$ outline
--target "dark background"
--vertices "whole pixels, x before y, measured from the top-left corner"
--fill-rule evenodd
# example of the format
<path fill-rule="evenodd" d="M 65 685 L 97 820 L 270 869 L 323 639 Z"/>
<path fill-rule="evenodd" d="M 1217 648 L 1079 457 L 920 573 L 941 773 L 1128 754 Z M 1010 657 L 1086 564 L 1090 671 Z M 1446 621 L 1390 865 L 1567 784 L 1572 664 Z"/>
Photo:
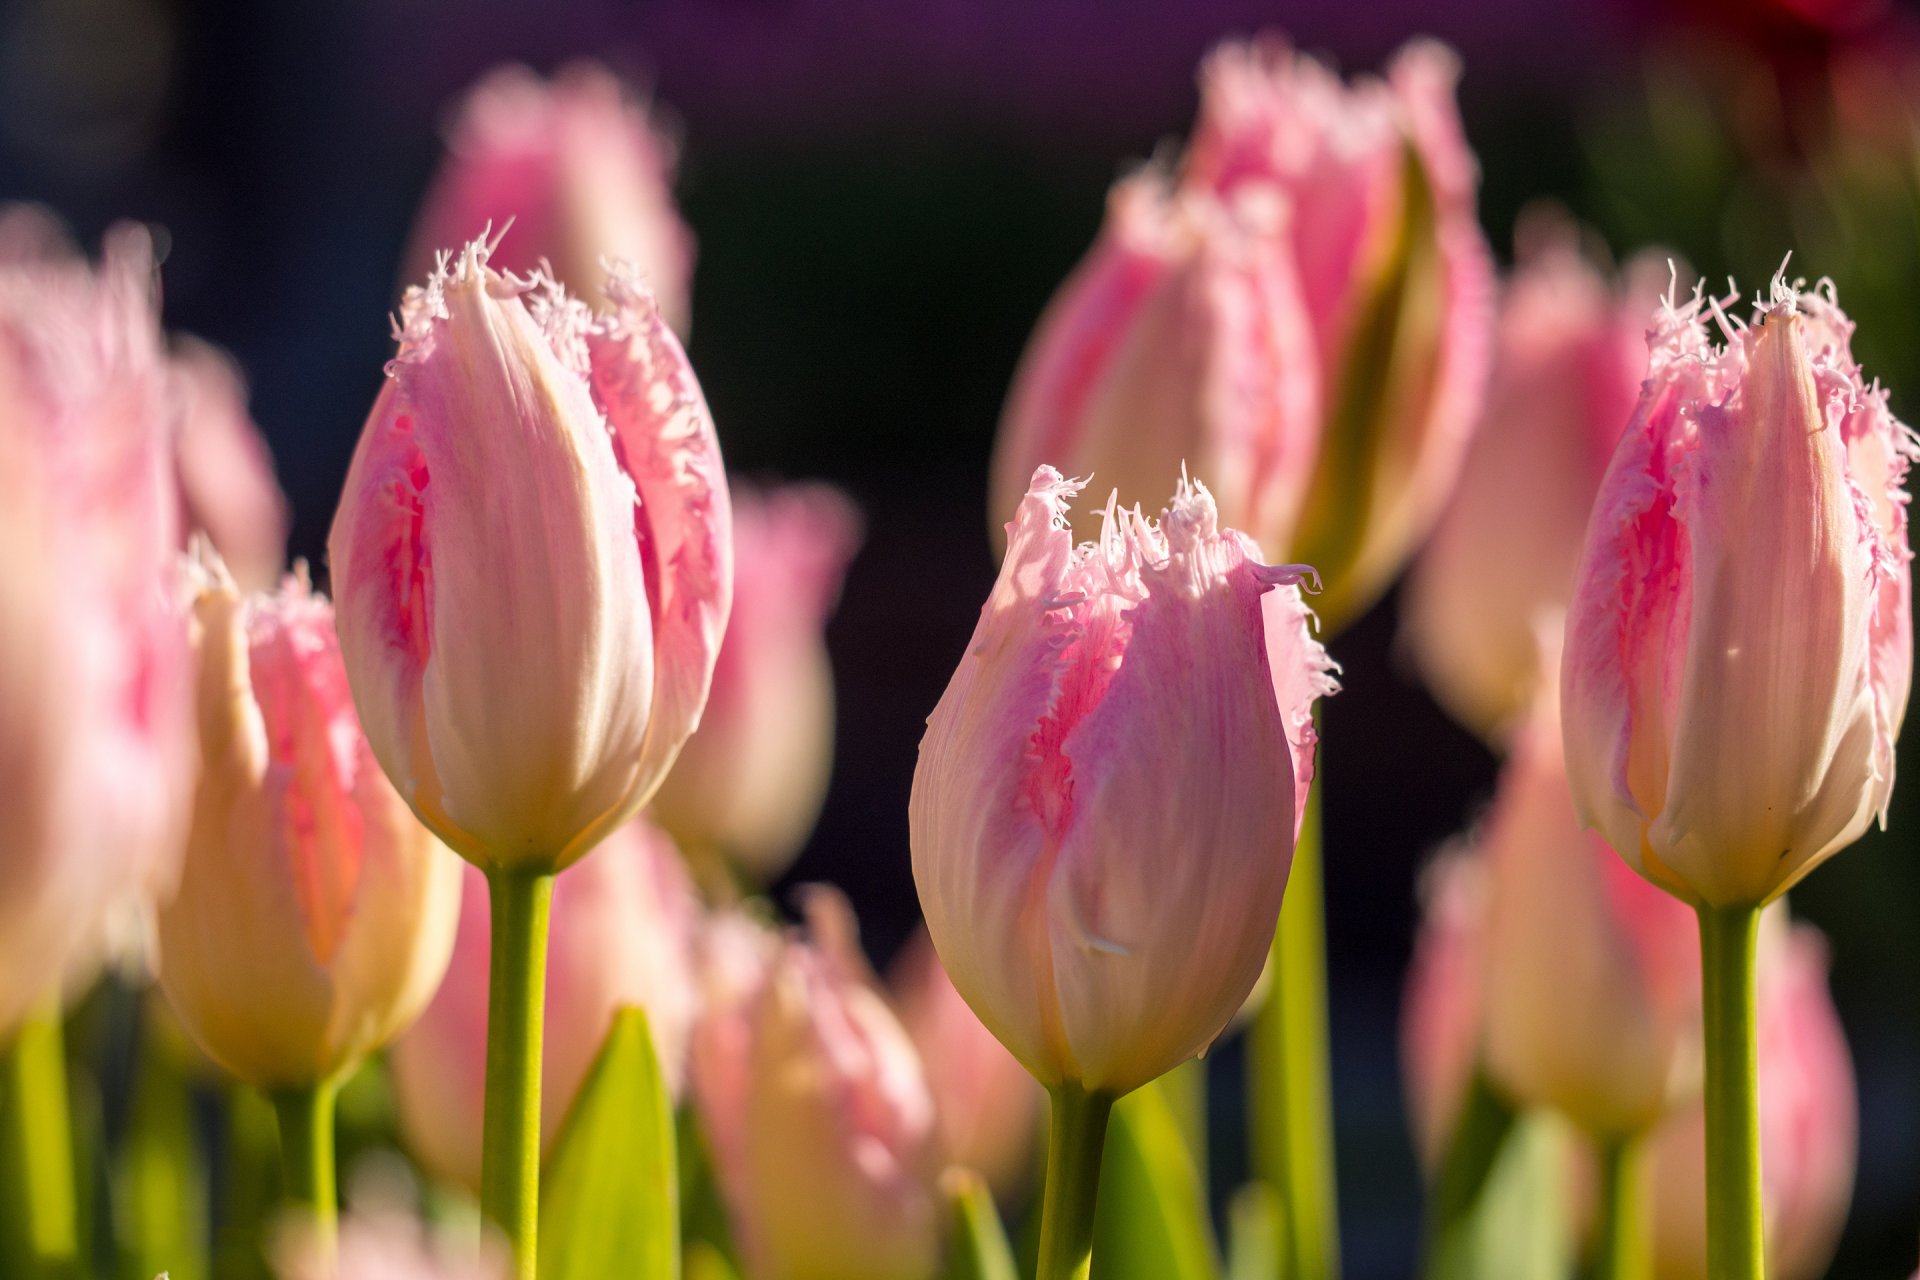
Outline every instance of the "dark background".
<path fill-rule="evenodd" d="M 1836 143 L 1828 91 L 1843 60 L 1911 48 L 1906 15 L 1875 3 L 1524 3 L 986 0 L 673 2 L 12 0 L 0 5 L 0 196 L 48 203 L 89 243 L 121 216 L 164 227 L 167 324 L 221 342 L 239 356 L 297 516 L 292 550 L 320 564 L 337 490 L 390 349 L 386 319 L 412 210 L 435 164 L 443 105 L 495 62 L 520 59 L 542 70 L 590 54 L 653 89 L 680 117 L 685 141 L 679 195 L 699 242 L 691 349 L 735 470 L 839 482 L 866 508 L 870 530 L 829 637 L 841 683 L 836 780 L 818 832 L 789 879 L 829 879 L 848 888 L 883 959 L 914 924 L 904 808 L 922 722 L 950 676 L 993 575 L 984 502 L 986 460 L 1006 382 L 1039 308 L 1094 235 L 1109 182 L 1191 121 L 1194 63 L 1216 39 L 1276 26 L 1350 70 L 1372 69 L 1416 32 L 1443 37 L 1465 57 L 1461 110 L 1483 166 L 1482 221 L 1501 256 L 1520 207 L 1543 194 L 1569 205 L 1620 250 L 1667 243 L 1716 279 L 1733 269 L 1750 296 L 1790 247 L 1803 274 L 1834 274 L 1863 331 L 1857 350 L 1909 421 L 1920 411 L 1912 94 L 1869 101 L 1892 141 Z M 1396 1017 L 1421 861 L 1486 802 L 1493 760 L 1438 712 L 1396 656 L 1391 599 L 1335 641 L 1347 689 L 1326 708 L 1323 765 L 1344 1248 L 1353 1280 L 1409 1274 L 1420 1206 L 1396 1077 Z M 1908 780 L 1891 824 L 1808 880 L 1795 906 L 1832 935 L 1835 992 L 1858 1062 L 1863 1113 L 1859 1191 L 1835 1276 L 1906 1277 L 1920 1237 L 1920 866 L 1913 845 L 1920 805 Z M 1238 1178 L 1236 1050 L 1216 1056 L 1216 1185 Z"/>

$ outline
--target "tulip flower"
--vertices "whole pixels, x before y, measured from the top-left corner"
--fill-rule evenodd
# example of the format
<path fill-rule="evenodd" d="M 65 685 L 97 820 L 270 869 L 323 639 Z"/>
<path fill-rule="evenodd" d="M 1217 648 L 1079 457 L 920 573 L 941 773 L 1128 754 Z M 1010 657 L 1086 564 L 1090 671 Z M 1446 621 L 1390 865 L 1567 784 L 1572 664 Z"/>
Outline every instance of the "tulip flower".
<path fill-rule="evenodd" d="M 43 214 L 0 212 L 0 543 L 9 567 L 0 577 L 0 835 L 0 1043 L 57 996 L 62 977 L 92 957 L 116 918 L 172 891 L 185 830 L 194 761 L 186 626 L 168 591 L 181 516 L 170 478 L 171 419 L 150 238 L 142 227 L 111 231 L 97 270 L 69 251 Z"/>
<path fill-rule="evenodd" d="M 490 1240 L 477 1249 L 468 1244 L 463 1247 L 430 1235 L 408 1215 L 390 1208 L 355 1213 L 344 1225 L 336 1249 L 291 1223 L 275 1238 L 272 1253 L 275 1274 L 282 1280 L 481 1280 L 503 1280 L 510 1273 Z"/>
<path fill-rule="evenodd" d="M 602 262 L 624 261 L 645 278 L 670 326 L 686 333 L 694 240 L 676 211 L 671 192 L 678 143 L 646 103 L 633 100 L 613 74 L 595 63 L 577 63 L 546 82 L 523 66 L 503 66 L 483 77 L 460 104 L 447 137 L 447 156 L 422 205 L 408 257 L 407 279 L 421 279 L 433 269 L 435 254 L 446 245 L 464 243 L 511 222 L 513 230 L 495 264 L 499 270 L 527 274 L 546 262 L 564 285 L 600 303 L 614 300 L 601 292 Z"/>
<path fill-rule="evenodd" d="M 1485 1050 L 1492 1077 L 1519 1103 L 1555 1108 L 1603 1143 L 1635 1140 L 1667 1112 L 1675 1096 L 1698 1083 L 1684 1072 L 1698 1062 L 1699 960 L 1693 912 L 1633 873 L 1601 840 L 1580 828 L 1568 792 L 1556 698 L 1551 684 L 1542 690 L 1509 762 L 1479 841 L 1486 877 L 1485 926 L 1481 946 L 1485 985 Z"/>
<path fill-rule="evenodd" d="M 686 1048 L 697 997 L 694 952 L 698 905 L 678 852 L 664 835 L 641 817 L 613 833 L 589 860 L 555 883 L 551 951 L 547 974 L 541 1129 L 543 1150 L 548 1150 L 604 1042 L 618 1008 L 637 1005 L 645 1009 L 657 1056 L 671 1090 L 678 1095 L 684 1077 Z M 480 1185 L 490 928 L 484 881 L 471 867 L 447 977 L 413 1028 L 396 1043 L 389 1058 L 400 1127 L 416 1157 L 439 1177 L 476 1191 Z"/>
<path fill-rule="evenodd" d="M 248 590 L 271 590 L 284 569 L 291 511 L 277 483 L 270 454 L 248 411 L 246 385 L 232 359 L 212 345 L 191 338 L 176 341 L 172 362 L 180 414 L 175 450 L 182 501 L 189 528 L 205 532 L 240 586 Z"/>
<path fill-rule="evenodd" d="M 1571 223 L 1544 213 L 1524 222 L 1517 238 L 1518 263 L 1501 301 L 1494 366 L 1481 421 L 1450 503 L 1419 554 L 1402 598 L 1402 636 L 1434 696 L 1455 718 L 1496 744 L 1520 723 L 1540 677 L 1535 640 L 1537 622 L 1566 609 L 1594 495 L 1617 440 L 1631 416 L 1647 366 L 1645 306 L 1669 276 L 1665 262 L 1644 254 L 1627 267 L 1618 290 L 1580 255 Z"/>
<path fill-rule="evenodd" d="M 199 664 L 198 709 L 202 762 L 179 893 L 160 914 L 161 986 L 198 1046 L 234 1076 L 269 1091 L 279 1108 L 290 1195 L 312 1208 L 325 1234 L 334 1212 L 331 1121 L 334 1091 L 347 1074 L 406 1028 L 426 1004 L 446 969 L 459 907 L 460 864 L 414 817 L 377 766 L 356 721 L 328 605 L 296 576 L 277 595 L 242 598 L 216 556 L 206 550 L 193 611 Z"/>
<path fill-rule="evenodd" d="M 1758 1009 L 1760 1131 L 1763 1154 L 1763 1191 L 1767 1208 L 1768 1275 L 1778 1280 L 1813 1280 L 1826 1274 L 1850 1205 L 1858 1136 L 1857 1099 L 1850 1054 L 1826 984 L 1827 954 L 1823 938 L 1809 926 L 1795 925 L 1762 953 Z M 1649 1177 L 1654 1274 L 1660 1280 L 1707 1280 L 1703 1113 L 1695 1106 L 1670 1120 L 1654 1135 Z"/>
<path fill-rule="evenodd" d="M 1032 1077 L 984 1025 L 956 991 L 926 933 L 921 930 L 892 965 L 888 985 L 902 1021 L 924 1065 L 947 1161 L 979 1172 L 1003 1199 L 1023 1189 L 1029 1174 L 1041 1094 Z"/>
<path fill-rule="evenodd" d="M 1753 1057 L 1753 967 L 1757 910 L 1885 815 L 1912 668 L 1911 575 L 1903 482 L 1915 445 L 1848 353 L 1852 327 L 1828 290 L 1810 295 L 1777 279 L 1750 326 L 1736 325 L 1718 305 L 1667 306 L 1640 404 L 1597 495 L 1568 624 L 1563 679 L 1567 760 L 1577 809 L 1639 872 L 1699 910 L 1704 965 L 1710 1264 L 1716 1280 L 1742 1280 L 1762 1274 L 1761 1186 Z M 1709 340 L 1708 314 L 1721 325 L 1724 346 Z"/>
<path fill-rule="evenodd" d="M 1329 69 L 1271 39 L 1218 48 L 1202 67 L 1200 116 L 1178 170 L 1147 169 L 1115 188 L 1102 236 L 1044 314 L 1016 375 L 1002 422 L 993 468 L 993 510 L 1012 508 L 1034 466 L 1045 461 L 1110 477 L 1125 505 L 1157 498 L 1161 479 L 1183 460 L 1218 480 L 1222 518 L 1270 553 L 1295 555 L 1323 569 L 1335 619 L 1350 619 L 1381 591 L 1443 504 L 1477 416 L 1489 345 L 1491 266 L 1474 214 L 1475 167 L 1453 106 L 1454 58 L 1435 44 L 1410 44 L 1382 79 L 1343 84 Z"/>
<path fill-rule="evenodd" d="M 399 353 L 360 440 L 329 541 L 343 652 L 375 753 L 426 824 L 477 866 L 560 870 L 644 805 L 699 718 L 729 608 L 732 563 L 727 491 L 711 422 L 693 372 L 642 287 L 617 274 L 608 280 L 618 309 L 594 316 L 550 281 L 524 282 L 491 269 L 488 244 L 476 241 L 408 298 L 399 329 Z"/>
<path fill-rule="evenodd" d="M 329 543 L 342 650 L 370 744 L 388 775 L 429 828 L 488 875 L 493 918 L 483 1210 L 513 1241 L 520 1280 L 530 1280 L 536 1257 L 541 1003 L 551 880 L 644 806 L 699 720 L 728 613 L 732 575 L 728 496 L 713 427 L 692 368 L 643 287 L 617 271 L 608 278 L 613 310 L 595 315 L 550 280 L 506 277 L 488 266 L 492 245 L 473 241 L 407 297 L 398 326 L 399 351 L 358 444 Z"/>
<path fill-rule="evenodd" d="M 1233 1017 L 1259 977 L 1273 934 L 1312 764 L 1311 702 L 1333 689 L 1327 656 L 1312 636 L 1297 567 L 1265 568 L 1247 537 L 1222 528 L 1207 488 L 1183 481 L 1158 523 L 1110 503 L 1101 541 L 1074 548 L 1065 517 L 1079 485 L 1042 466 L 1009 526 L 1008 554 L 957 673 L 927 722 L 909 809 L 915 879 L 933 942 L 959 993 L 1024 1066 L 1055 1093 L 1055 1162 L 1063 1140 L 1093 1152 L 1111 1101 L 1203 1051 Z M 1083 1262 L 1093 1186 L 1059 1187 L 1050 1171 L 1048 1197 L 1086 1195 L 1086 1205 L 1067 1208 L 1057 1255 L 1043 1245 L 1043 1277 Z M 1088 1129 L 1067 1139 L 1058 1128 L 1068 1121 Z"/>
<path fill-rule="evenodd" d="M 914 1048 L 836 917 L 846 918 L 845 908 L 829 899 L 810 904 L 815 940 L 773 935 L 737 915 L 721 916 L 709 934 L 708 999 L 695 1030 L 692 1061 L 694 1095 L 750 1280 L 931 1280 L 937 1268 L 940 1207 L 934 1185 L 939 1171 L 933 1100 Z"/>
<path fill-rule="evenodd" d="M 763 492 L 734 488 L 734 606 L 719 653 L 705 715 L 653 800 L 650 814 L 694 856 L 723 855 L 756 882 L 768 883 L 784 871 L 812 829 L 826 792 L 833 755 L 833 680 L 822 632 L 859 539 L 859 518 L 847 499 L 824 485 L 794 485 Z"/>

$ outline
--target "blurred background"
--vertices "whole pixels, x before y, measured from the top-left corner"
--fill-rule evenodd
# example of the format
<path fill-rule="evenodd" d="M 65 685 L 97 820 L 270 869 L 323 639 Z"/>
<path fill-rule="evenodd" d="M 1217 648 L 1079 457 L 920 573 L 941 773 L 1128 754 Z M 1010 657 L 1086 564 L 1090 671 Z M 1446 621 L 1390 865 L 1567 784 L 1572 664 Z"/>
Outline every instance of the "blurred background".
<path fill-rule="evenodd" d="M 1503 258 L 1519 211 L 1542 196 L 1565 204 L 1622 255 L 1647 244 L 1672 247 L 1714 281 L 1732 272 L 1750 295 L 1791 248 L 1795 273 L 1832 276 L 1861 329 L 1855 352 L 1911 422 L 1920 402 L 1920 22 L 1884 0 L 1247 3 L 1236 0 L 546 0 L 535 6 L 491 0 L 11 0 L 0 8 L 0 197 L 48 204 L 90 245 L 114 219 L 134 217 L 162 229 L 166 323 L 225 345 L 241 362 L 295 513 L 293 548 L 324 579 L 324 540 L 353 444 L 381 379 L 406 232 L 438 158 L 446 104 L 495 63 L 521 60 L 541 71 L 592 55 L 652 92 L 677 121 L 683 143 L 678 198 L 699 243 L 690 349 L 736 472 L 837 482 L 865 509 L 868 534 L 828 637 L 840 686 L 834 785 L 816 834 L 785 883 L 832 880 L 854 898 L 874 958 L 886 960 L 915 924 L 905 804 L 923 719 L 950 677 L 993 575 L 985 497 L 988 452 L 1010 373 L 1042 305 L 1096 233 L 1108 184 L 1191 122 L 1196 60 L 1219 39 L 1276 27 L 1349 72 L 1375 68 L 1411 34 L 1439 36 L 1463 55 L 1462 112 L 1482 169 L 1481 219 Z M 1495 766 L 1482 745 L 1439 713 L 1395 650 L 1392 596 L 1336 640 L 1346 690 L 1325 709 L 1323 765 L 1336 1096 L 1345 1254 L 1354 1280 L 1410 1274 L 1421 1204 L 1396 1071 L 1396 1023 L 1421 863 L 1486 804 Z M 1833 989 L 1857 1060 L 1863 1117 L 1858 1189 L 1835 1276 L 1905 1276 L 1920 1228 L 1920 793 L 1911 780 L 1896 792 L 1891 828 L 1814 874 L 1793 900 L 1833 940 Z M 1214 1187 L 1231 1189 L 1245 1174 L 1234 1044 L 1215 1059 Z"/>

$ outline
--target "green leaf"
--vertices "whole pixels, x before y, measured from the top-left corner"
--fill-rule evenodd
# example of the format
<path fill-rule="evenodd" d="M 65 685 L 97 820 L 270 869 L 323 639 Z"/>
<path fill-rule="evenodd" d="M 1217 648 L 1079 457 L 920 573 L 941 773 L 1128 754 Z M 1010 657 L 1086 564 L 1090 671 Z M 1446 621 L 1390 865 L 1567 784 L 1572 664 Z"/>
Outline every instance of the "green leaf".
<path fill-rule="evenodd" d="M 1568 1132 L 1563 1122 L 1544 1112 L 1513 1112 L 1477 1072 L 1434 1194 L 1433 1210 L 1422 1273 L 1426 1280 L 1547 1280 L 1572 1274 L 1573 1256 L 1564 1203 Z"/>
<path fill-rule="evenodd" d="M 1115 1105 L 1107 1140 L 1095 1224 L 1091 1280 L 1216 1280 L 1219 1266 L 1197 1170 L 1182 1138 L 1176 1114 L 1157 1082 L 1138 1090 Z"/>
<path fill-rule="evenodd" d="M 127 1133 L 115 1164 L 113 1184 L 115 1216 L 123 1252 L 122 1272 L 132 1280 L 147 1280 L 164 1271 L 174 1280 L 205 1280 L 211 1265 L 205 1228 L 208 1218 L 207 1186 L 193 1113 L 190 1085 L 182 1065 L 150 1037 L 142 1049 Z"/>
<path fill-rule="evenodd" d="M 629 1007 L 618 1011 L 597 1059 L 571 1109 L 546 1164 L 539 1236 L 539 1272 L 544 1280 L 672 1280 L 679 1275 L 678 1192 L 674 1115 L 643 1010 Z"/>
<path fill-rule="evenodd" d="M 685 1262 L 685 1280 L 739 1280 L 739 1273 L 718 1248 L 705 1240 L 696 1240 L 688 1244 Z"/>
<path fill-rule="evenodd" d="M 1284 1206 L 1278 1193 L 1267 1183 L 1251 1182 L 1236 1190 L 1228 1208 L 1229 1250 L 1227 1280 L 1271 1280 L 1282 1275 Z"/>
<path fill-rule="evenodd" d="M 956 1167 L 948 1171 L 941 1183 L 951 1211 L 947 1262 L 944 1274 L 947 1280 L 1019 1280 L 1013 1254 L 990 1192 L 981 1176 L 971 1170 Z"/>

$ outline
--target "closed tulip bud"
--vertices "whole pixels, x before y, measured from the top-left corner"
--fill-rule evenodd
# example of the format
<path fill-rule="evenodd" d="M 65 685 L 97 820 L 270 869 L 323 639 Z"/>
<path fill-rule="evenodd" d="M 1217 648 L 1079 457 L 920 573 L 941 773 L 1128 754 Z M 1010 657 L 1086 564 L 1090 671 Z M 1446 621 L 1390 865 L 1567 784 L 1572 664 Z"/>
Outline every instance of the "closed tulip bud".
<path fill-rule="evenodd" d="M 1010 508 L 1035 464 L 1045 461 L 1110 477 L 1126 505 L 1157 497 L 1159 479 L 1183 460 L 1219 480 L 1221 517 L 1268 551 L 1312 561 L 1326 577 L 1331 615 L 1346 620 L 1375 599 L 1441 509 L 1476 419 L 1487 360 L 1492 267 L 1473 212 L 1476 172 L 1453 105 L 1454 58 L 1434 44 L 1403 49 L 1385 79 L 1344 83 L 1326 67 L 1273 40 L 1221 46 L 1201 68 L 1201 113 L 1178 171 L 1133 176 L 1115 190 L 1103 236 L 1044 316 L 1014 381 L 994 462 L 994 509 Z"/>
<path fill-rule="evenodd" d="M 1184 482 L 1158 523 L 1110 503 L 1101 541 L 1074 547 L 1064 513 L 1081 486 L 1042 466 L 1009 526 L 1008 554 L 958 671 L 927 722 L 909 812 L 915 878 L 930 933 L 955 986 L 990 1029 L 1041 1082 L 1121 1095 L 1203 1051 L 1234 1016 L 1261 973 L 1277 918 L 1312 762 L 1311 702 L 1335 687 L 1297 586 L 1299 567 L 1265 568 L 1246 537 L 1221 527 L 1206 487 Z"/>
<path fill-rule="evenodd" d="M 1033 1172 L 1033 1151 L 1043 1095 L 1031 1076 L 985 1026 L 955 990 L 926 932 L 919 932 L 891 968 L 889 985 L 903 1022 L 923 1062 L 935 1106 L 945 1159 L 980 1173 L 1001 1196 L 1010 1196 L 1022 1189 Z"/>
<path fill-rule="evenodd" d="M 173 1009 L 206 1053 L 237 1078 L 265 1088 L 305 1086 L 335 1078 L 396 1037 L 422 1010 L 446 968 L 459 906 L 460 864 L 418 823 L 377 766 L 357 723 L 327 604 L 294 578 L 276 595 L 242 598 L 216 559 L 200 567 L 202 582 L 193 609 L 199 663 L 198 702 L 202 762 L 180 892 L 160 914 L 161 984 Z"/>
<path fill-rule="evenodd" d="M 695 856 L 723 855 L 755 881 L 767 883 L 783 872 L 813 828 L 826 792 L 832 761 L 834 718 L 832 671 L 822 632 L 859 539 L 859 517 L 844 496 L 824 485 L 795 485 L 762 493 L 734 489 L 734 606 L 718 657 L 705 715 L 652 802 L 651 815 Z"/>
<path fill-rule="evenodd" d="M 0 545 L 9 565 L 0 578 L 0 844 L 0 1038 L 97 950 L 114 916 L 170 892 L 177 870 L 195 764 L 185 620 L 168 597 L 180 516 L 170 473 L 170 425 L 150 240 L 141 228 L 111 232 L 98 270 L 64 248 L 56 228 L 40 214 L 0 213 Z"/>
<path fill-rule="evenodd" d="M 1911 578 L 1903 481 L 1915 445 L 1848 354 L 1852 326 L 1827 293 L 1800 294 L 1776 279 L 1771 303 L 1758 305 L 1752 326 L 1737 326 L 1715 306 L 1668 307 L 1657 336 L 1647 386 L 1596 498 L 1567 629 L 1563 687 L 1567 762 L 1577 810 L 1642 874 L 1691 904 L 1732 909 L 1765 903 L 1884 815 L 1893 780 L 1895 737 L 1905 711 L 1912 665 Z M 1709 317 L 1723 326 L 1724 347 L 1708 340 Z"/>
<path fill-rule="evenodd" d="M 711 939 L 709 997 L 694 1035 L 693 1090 L 750 1280 L 931 1280 L 939 1255 L 938 1158 L 933 1100 L 912 1044 L 841 929 L 816 926 L 816 942 L 771 936 L 738 916 L 724 919 Z"/>
<path fill-rule="evenodd" d="M 552 1144 L 621 1007 L 638 1006 L 646 1011 L 654 1048 L 670 1090 L 678 1096 L 684 1078 L 687 1043 L 697 998 L 693 948 L 700 910 L 678 852 L 667 838 L 643 819 L 635 819 L 609 836 L 594 856 L 555 883 L 551 909 L 541 1103 L 543 1143 Z M 398 1118 L 410 1148 L 426 1167 L 450 1183 L 477 1190 L 480 1183 L 491 926 L 484 878 L 469 867 L 458 930 L 446 978 L 413 1028 L 396 1043 L 390 1057 Z"/>
<path fill-rule="evenodd" d="M 1764 938 L 1757 996 L 1759 1116 L 1769 1275 L 1782 1280 L 1810 1280 L 1826 1274 L 1849 1208 L 1858 1142 L 1857 1097 L 1850 1055 L 1826 982 L 1827 961 L 1824 940 L 1810 927 L 1797 925 Z M 1703 1113 L 1696 1107 L 1671 1119 L 1655 1134 L 1650 1165 L 1653 1247 L 1657 1280 L 1705 1280 L 1707 1268 Z"/>
<path fill-rule="evenodd" d="M 728 493 L 710 418 L 690 365 L 643 290 L 619 275 L 609 281 L 617 309 L 594 316 L 549 281 L 522 282 L 491 270 L 487 245 L 475 241 L 406 300 L 398 354 L 356 449 L 329 544 L 342 648 L 370 742 L 395 785 L 433 831 L 476 865 L 552 872 L 568 866 L 645 804 L 698 721 L 727 616 L 732 578 Z"/>
<path fill-rule="evenodd" d="M 496 262 L 498 269 L 525 274 L 546 262 L 564 285 L 600 303 L 615 300 L 601 293 L 602 262 L 623 261 L 644 276 L 669 324 L 685 333 L 695 241 L 676 211 L 671 192 L 677 144 L 646 104 L 630 98 L 617 78 L 600 65 L 580 62 L 546 82 L 525 67 L 509 66 L 493 70 L 472 89 L 456 113 L 447 138 L 447 156 L 424 201 L 408 256 L 407 279 L 420 279 L 432 270 L 437 251 L 512 223 L 513 233 Z"/>
<path fill-rule="evenodd" d="M 269 590 L 284 570 L 290 511 L 276 480 L 271 456 L 248 411 L 246 385 L 232 359 L 213 346 L 192 338 L 176 342 L 172 363 L 180 416 L 176 446 L 176 465 L 187 526 L 205 533 L 243 590 Z"/>
<path fill-rule="evenodd" d="M 1541 674 L 1536 660 L 1535 625 L 1544 614 L 1563 615 L 1569 601 L 1589 511 L 1612 451 L 1633 412 L 1647 364 L 1645 302 L 1667 278 L 1666 262 L 1644 257 L 1630 265 L 1618 290 L 1580 255 L 1571 223 L 1549 215 L 1535 215 L 1519 233 L 1518 264 L 1501 302 L 1494 366 L 1481 423 L 1446 511 L 1419 553 L 1402 598 L 1402 636 L 1434 696 L 1454 717 L 1490 741 L 1501 742 L 1521 721 Z"/>
<path fill-rule="evenodd" d="M 1487 886 L 1482 950 L 1486 1061 L 1493 1077 L 1518 1103 L 1555 1108 L 1593 1136 L 1615 1139 L 1637 1136 L 1662 1117 L 1680 1090 L 1698 1087 L 1700 966 L 1695 913 L 1635 874 L 1599 838 L 1581 829 L 1568 792 L 1555 699 L 1549 685 L 1539 698 L 1502 777 L 1492 810 L 1479 839 Z"/>

